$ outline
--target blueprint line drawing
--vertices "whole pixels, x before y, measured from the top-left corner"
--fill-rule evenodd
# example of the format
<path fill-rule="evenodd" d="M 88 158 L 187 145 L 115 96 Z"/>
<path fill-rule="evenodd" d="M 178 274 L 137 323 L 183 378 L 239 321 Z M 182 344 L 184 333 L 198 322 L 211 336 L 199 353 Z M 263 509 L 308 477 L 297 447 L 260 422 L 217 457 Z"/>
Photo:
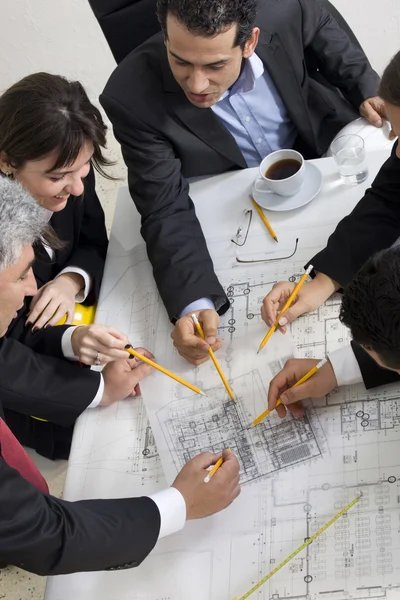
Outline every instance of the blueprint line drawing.
<path fill-rule="evenodd" d="M 236 393 L 236 403 L 226 399 L 224 386 L 220 386 L 206 391 L 208 397 L 200 399 L 194 396 L 173 401 L 161 409 L 157 416 L 167 444 L 174 459 L 175 466 L 178 472 L 187 461 L 202 452 L 220 453 L 228 447 L 238 458 L 241 465 L 240 478 L 242 484 L 296 465 L 304 460 L 315 459 L 321 456 L 318 436 L 323 437 L 316 418 L 311 411 L 302 419 L 295 419 L 290 415 L 283 421 L 275 414 L 261 423 L 259 427 L 248 427 L 253 418 L 251 413 L 247 410 L 243 398 L 249 399 L 257 388 L 266 396 L 262 380 L 257 370 L 231 381 Z"/>

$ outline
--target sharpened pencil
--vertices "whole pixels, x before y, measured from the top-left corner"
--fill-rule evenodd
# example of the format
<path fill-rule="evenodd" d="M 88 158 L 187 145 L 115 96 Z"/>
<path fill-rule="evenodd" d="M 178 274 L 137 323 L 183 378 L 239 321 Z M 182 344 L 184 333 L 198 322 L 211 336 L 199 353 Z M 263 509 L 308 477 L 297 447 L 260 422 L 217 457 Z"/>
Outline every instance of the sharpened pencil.
<path fill-rule="evenodd" d="M 315 366 L 298 381 L 291 387 L 293 388 L 299 386 L 304 383 L 314 375 L 328 360 L 324 359 Z M 279 398 L 276 404 L 274 409 L 270 410 L 268 409 L 258 416 L 253 422 L 251 426 L 257 425 L 274 410 L 278 406 L 281 404 L 281 399 Z"/>
<path fill-rule="evenodd" d="M 279 321 L 282 316 L 286 310 L 290 307 L 297 295 L 299 291 L 305 282 L 308 276 L 313 269 L 313 265 L 310 265 L 301 278 L 293 290 L 285 304 L 280 312 L 277 316 L 275 323 L 271 327 L 260 344 L 257 354 L 263 349 L 270 338 L 279 326 Z"/>
<path fill-rule="evenodd" d="M 278 243 L 278 239 L 276 234 L 264 213 L 260 206 L 257 203 L 251 195 L 251 200 L 253 205 L 263 222 L 267 228 L 273 239 Z"/>
<path fill-rule="evenodd" d="M 211 347 L 210 347 L 208 351 L 210 357 L 214 364 L 223 383 L 228 394 L 233 401 L 235 401 L 235 396 L 219 364 Z M 202 328 L 195 314 L 192 314 L 192 319 L 195 326 L 201 338 L 204 340 L 205 336 Z"/>
<path fill-rule="evenodd" d="M 157 370 L 170 377 L 179 383 L 185 386 L 196 393 L 201 395 L 206 396 L 206 394 L 198 388 L 161 366 L 145 356 L 134 350 L 130 344 L 125 346 L 125 349 L 129 354 L 151 366 Z"/>

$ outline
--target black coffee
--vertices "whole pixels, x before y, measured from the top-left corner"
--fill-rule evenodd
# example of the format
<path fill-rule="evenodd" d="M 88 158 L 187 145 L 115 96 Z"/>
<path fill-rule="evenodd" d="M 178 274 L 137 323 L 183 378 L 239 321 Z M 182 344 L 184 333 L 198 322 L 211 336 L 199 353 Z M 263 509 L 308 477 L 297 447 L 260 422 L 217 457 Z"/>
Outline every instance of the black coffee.
<path fill-rule="evenodd" d="M 265 173 L 265 177 L 274 180 L 281 180 L 286 179 L 292 176 L 300 170 L 301 164 L 298 160 L 294 159 L 283 159 L 278 161 L 270 166 Z"/>

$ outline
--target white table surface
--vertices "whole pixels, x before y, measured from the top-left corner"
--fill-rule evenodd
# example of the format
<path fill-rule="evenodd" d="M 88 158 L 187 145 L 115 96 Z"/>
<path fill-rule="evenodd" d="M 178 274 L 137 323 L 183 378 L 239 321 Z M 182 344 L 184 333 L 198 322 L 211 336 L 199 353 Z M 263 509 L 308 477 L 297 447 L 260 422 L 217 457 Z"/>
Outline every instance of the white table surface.
<path fill-rule="evenodd" d="M 136 399 L 135 402 L 121 402 L 107 409 L 87 410 L 78 420 L 75 428 L 63 498 L 67 500 L 91 498 L 123 497 L 147 494 L 166 486 L 142 402 Z M 341 218 L 352 210 L 376 175 L 380 167 L 389 155 L 387 151 L 378 151 L 368 155 L 369 177 L 363 184 L 353 187 L 341 184 L 333 158 L 315 160 L 324 177 L 323 187 L 318 197 L 308 205 L 300 209 L 286 213 L 270 212 L 268 216 L 283 244 L 278 250 L 270 241 L 270 253 L 283 252 L 287 236 L 287 248 L 291 247 L 297 222 L 307 223 L 321 232 L 320 246 L 323 247 L 329 234 Z M 213 251 L 213 240 L 226 239 L 228 245 L 238 226 L 242 219 L 243 209 L 249 207 L 249 194 L 252 182 L 257 175 L 258 168 L 229 173 L 198 181 L 191 185 L 191 196 L 195 203 L 198 217 L 202 225 L 213 259 L 217 264 L 219 258 Z M 128 254 L 132 247 L 141 242 L 139 216 L 126 188 L 122 188 L 119 194 L 110 239 L 98 315 L 101 323 L 101 298 L 105 296 L 113 280 L 113 257 Z M 101 595 L 102 572 L 49 578 L 44 600 L 63 600 L 72 597 L 76 600 L 118 600 L 118 578 L 127 576 L 125 572 L 114 573 L 115 593 L 112 598 Z M 311 256 L 307 251 L 307 239 L 301 239 L 299 243 L 298 255 L 307 260 Z M 252 227 L 265 236 L 265 231 L 255 214 Z M 112 419 L 121 424 L 110 431 L 109 424 Z M 116 327 L 118 322 L 118 313 L 122 308 L 116 304 Z M 110 470 L 114 474 L 110 481 Z"/>

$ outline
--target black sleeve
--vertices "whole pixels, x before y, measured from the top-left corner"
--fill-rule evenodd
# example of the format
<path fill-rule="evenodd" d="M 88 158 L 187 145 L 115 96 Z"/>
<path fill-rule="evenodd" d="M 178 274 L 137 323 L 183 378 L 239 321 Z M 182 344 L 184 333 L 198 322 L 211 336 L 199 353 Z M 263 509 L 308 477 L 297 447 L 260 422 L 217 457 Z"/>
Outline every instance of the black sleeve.
<path fill-rule="evenodd" d="M 92 500 L 68 502 L 41 493 L 32 485 L 20 476 L 18 472 L 8 466 L 0 455 L 0 563 L 13 565 L 40 575 L 54 575 L 85 571 L 116 570 L 138 566 L 152 550 L 158 538 L 160 526 L 160 516 L 156 504 L 148 497 L 130 499 Z"/>
<path fill-rule="evenodd" d="M 100 374 L 85 368 L 80 367 L 64 359 L 39 354 L 16 340 L 3 337 L 0 341 L 0 396 L 4 407 L 23 414 L 32 415 L 62 426 L 71 426 L 92 401 L 96 395 L 100 384 Z"/>
<path fill-rule="evenodd" d="M 75 266 L 84 270 L 93 277 L 93 284 L 91 292 L 85 303 L 93 303 L 97 301 L 103 274 L 104 266 L 108 245 L 108 241 L 104 213 L 95 189 L 95 178 L 93 166 L 92 165 L 89 173 L 85 180 L 85 185 L 84 194 L 82 199 L 83 207 L 83 212 L 78 245 L 63 268 L 70 266 Z"/>
<path fill-rule="evenodd" d="M 185 307 L 192 302 L 204 297 L 211 297 L 220 315 L 229 308 L 228 300 L 216 276 L 201 227 L 196 215 L 194 205 L 188 194 L 189 185 L 181 174 L 181 164 L 169 142 L 154 129 L 140 120 L 131 110 L 120 103 L 109 94 L 103 93 L 100 98 L 101 103 L 113 124 L 115 135 L 122 147 L 122 151 L 128 170 L 128 178 L 130 193 L 142 218 L 142 234 L 146 242 L 148 255 L 152 264 L 155 281 L 170 318 L 173 322 Z"/>
<path fill-rule="evenodd" d="M 400 381 L 400 377 L 396 372 L 380 367 L 364 349 L 353 341 L 351 345 L 357 361 L 359 365 L 365 386 L 368 389 L 391 383 L 398 382 Z"/>
<path fill-rule="evenodd" d="M 299 0 L 303 15 L 303 36 L 305 48 L 314 55 L 321 73 L 330 84 L 338 88 L 354 107 L 357 111 L 364 100 L 377 96 L 380 80 L 379 76 L 372 68 L 364 52 L 350 40 L 346 32 L 341 29 L 336 21 L 332 16 L 321 4 L 318 0 Z"/>
<path fill-rule="evenodd" d="M 343 287 L 348 284 L 367 259 L 379 251 L 389 247 L 400 237 L 400 162 L 395 153 L 397 141 L 390 157 L 381 168 L 371 188 L 367 190 L 363 199 L 359 202 L 351 213 L 340 222 L 334 232 L 329 238 L 326 248 L 317 254 L 309 263 L 313 265 L 316 272 L 322 272 L 337 282 Z"/>

